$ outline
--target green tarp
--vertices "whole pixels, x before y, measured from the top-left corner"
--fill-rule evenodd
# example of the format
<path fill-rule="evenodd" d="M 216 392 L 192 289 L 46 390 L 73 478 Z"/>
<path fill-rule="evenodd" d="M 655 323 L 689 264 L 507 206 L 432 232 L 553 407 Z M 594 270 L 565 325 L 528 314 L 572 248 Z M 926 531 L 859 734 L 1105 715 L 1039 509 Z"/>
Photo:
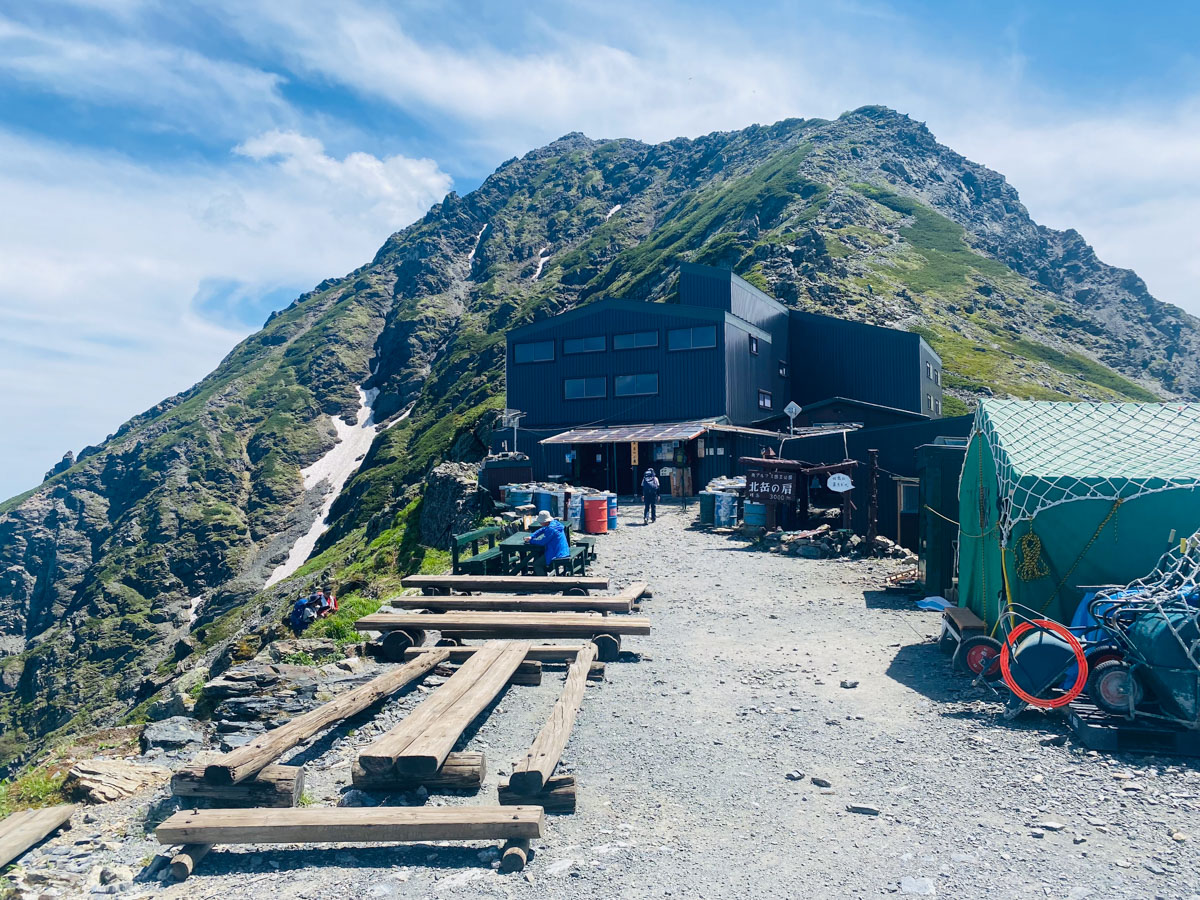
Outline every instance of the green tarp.
<path fill-rule="evenodd" d="M 1128 583 L 1150 571 L 1173 542 L 1200 529 L 1200 404 L 1075 403 L 986 400 L 977 411 L 960 481 L 959 601 L 992 625 L 1004 606 L 1006 577 L 1012 602 L 1062 622 L 1069 622 L 1084 593 L 1080 586 Z"/>

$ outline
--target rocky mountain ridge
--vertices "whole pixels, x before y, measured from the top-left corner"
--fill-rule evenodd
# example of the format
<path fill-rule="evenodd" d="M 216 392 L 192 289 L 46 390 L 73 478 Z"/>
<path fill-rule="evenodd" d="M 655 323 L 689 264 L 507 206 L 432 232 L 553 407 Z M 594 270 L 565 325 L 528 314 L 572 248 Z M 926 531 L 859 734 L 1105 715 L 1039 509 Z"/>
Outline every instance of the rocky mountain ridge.
<path fill-rule="evenodd" d="M 169 683 L 228 657 L 229 643 L 268 629 L 291 592 L 319 575 L 344 582 L 351 608 L 402 572 L 439 562 L 419 533 L 420 485 L 435 462 L 479 459 L 502 398 L 503 331 L 603 296 L 671 302 L 680 259 L 727 266 L 792 306 L 921 331 L 944 358 L 952 412 L 985 392 L 1048 398 L 1139 399 L 1200 396 L 1200 321 L 1151 297 L 1136 274 L 1104 265 L 1076 232 L 1054 232 L 1033 222 L 1004 178 L 940 145 L 922 124 L 881 107 L 865 107 L 833 120 L 793 120 L 655 145 L 571 135 L 505 164 L 467 196 L 449 195 L 418 222 L 390 237 L 368 265 L 307 292 L 239 344 L 204 381 L 124 424 L 108 441 L 55 468 L 41 486 L 0 506 L 0 763 L 18 761 L 62 732 L 134 715 Z M 292 578 L 264 593 L 264 580 L 311 524 L 324 495 L 320 485 L 306 491 L 301 473 L 335 443 L 330 416 L 357 421 L 360 388 L 377 390 L 374 419 L 395 424 L 380 433 L 335 503 L 315 557 Z"/>

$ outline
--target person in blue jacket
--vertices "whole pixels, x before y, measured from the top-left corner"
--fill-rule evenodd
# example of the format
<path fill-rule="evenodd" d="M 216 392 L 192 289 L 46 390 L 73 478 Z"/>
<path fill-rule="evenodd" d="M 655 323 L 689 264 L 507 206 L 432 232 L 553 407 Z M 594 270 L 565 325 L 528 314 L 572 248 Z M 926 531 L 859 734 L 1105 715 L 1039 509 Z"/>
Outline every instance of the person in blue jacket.
<path fill-rule="evenodd" d="M 537 575 L 547 575 L 554 560 L 569 556 L 569 548 L 562 523 L 550 515 L 549 511 L 543 510 L 537 514 L 536 522 L 540 527 L 524 540 L 527 544 L 544 547 L 543 557 L 534 559 L 534 570 Z"/>

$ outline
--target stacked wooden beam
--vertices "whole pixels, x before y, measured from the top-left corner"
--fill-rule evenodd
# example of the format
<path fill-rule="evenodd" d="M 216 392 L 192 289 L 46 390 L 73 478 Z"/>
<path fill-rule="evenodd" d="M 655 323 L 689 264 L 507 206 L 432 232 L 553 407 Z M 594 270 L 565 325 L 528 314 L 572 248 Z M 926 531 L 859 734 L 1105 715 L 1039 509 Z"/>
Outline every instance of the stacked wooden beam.
<path fill-rule="evenodd" d="M 516 762 L 509 780 L 500 784 L 499 795 L 501 804 L 526 802 L 539 803 L 548 809 L 556 811 L 575 811 L 575 779 L 569 776 L 557 778 L 552 777 L 567 743 L 585 692 L 588 670 L 596 651 L 595 645 L 585 645 L 569 668 L 562 692 L 549 718 L 523 759 Z"/>
<path fill-rule="evenodd" d="M 206 799 L 221 805 L 291 806 L 298 802 L 303 789 L 303 774 L 297 767 L 271 766 L 279 757 L 313 735 L 370 707 L 430 671 L 449 657 L 448 651 L 431 648 L 429 652 L 410 662 L 384 673 L 365 684 L 339 696 L 317 708 L 257 737 L 249 743 L 214 759 L 202 767 L 186 767 L 174 775 L 172 784 L 176 795 Z"/>
<path fill-rule="evenodd" d="M 11 814 L 0 821 L 0 869 L 19 857 L 64 825 L 68 823 L 76 808 L 75 804 L 67 804 L 38 809 L 22 810 Z"/>
<path fill-rule="evenodd" d="M 359 763 L 364 772 L 377 777 L 392 773 L 398 778 L 431 777 L 442 767 L 459 736 L 502 690 L 529 650 L 528 642 L 490 641 L 482 647 L 466 661 L 450 679 L 420 704 L 396 726 L 367 747 L 359 756 Z"/>
<path fill-rule="evenodd" d="M 232 810 L 222 809 L 179 811 L 158 826 L 155 834 L 160 843 L 185 845 L 172 859 L 171 872 L 178 881 L 186 878 L 213 845 L 329 842 L 454 841 L 499 840 L 516 842 L 525 848 L 529 839 L 542 836 L 543 808 L 528 806 L 409 808 L 402 807 L 356 808 L 263 809 Z"/>
<path fill-rule="evenodd" d="M 407 588 L 417 588 L 431 592 L 448 592 L 537 593 L 551 594 L 608 589 L 608 579 L 603 577 L 507 576 L 443 575 L 413 575 L 402 578 L 401 585 Z"/>
<path fill-rule="evenodd" d="M 646 582 L 637 582 L 611 596 L 540 596 L 534 597 L 509 594 L 488 594 L 464 596 L 427 595 L 394 597 L 390 602 L 392 607 L 407 609 L 426 609 L 445 612 L 460 611 L 556 612 L 567 611 L 614 613 L 629 613 L 648 590 Z"/>

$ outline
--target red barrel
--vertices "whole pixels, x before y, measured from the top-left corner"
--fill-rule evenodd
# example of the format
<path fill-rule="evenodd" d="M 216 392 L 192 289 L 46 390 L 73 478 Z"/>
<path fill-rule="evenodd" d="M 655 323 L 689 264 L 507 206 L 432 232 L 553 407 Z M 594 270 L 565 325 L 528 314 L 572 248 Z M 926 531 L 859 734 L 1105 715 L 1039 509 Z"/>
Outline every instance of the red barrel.
<path fill-rule="evenodd" d="M 592 534 L 602 534 L 608 532 L 608 500 L 606 496 L 601 495 L 596 497 L 584 497 L 583 502 L 583 531 Z"/>

